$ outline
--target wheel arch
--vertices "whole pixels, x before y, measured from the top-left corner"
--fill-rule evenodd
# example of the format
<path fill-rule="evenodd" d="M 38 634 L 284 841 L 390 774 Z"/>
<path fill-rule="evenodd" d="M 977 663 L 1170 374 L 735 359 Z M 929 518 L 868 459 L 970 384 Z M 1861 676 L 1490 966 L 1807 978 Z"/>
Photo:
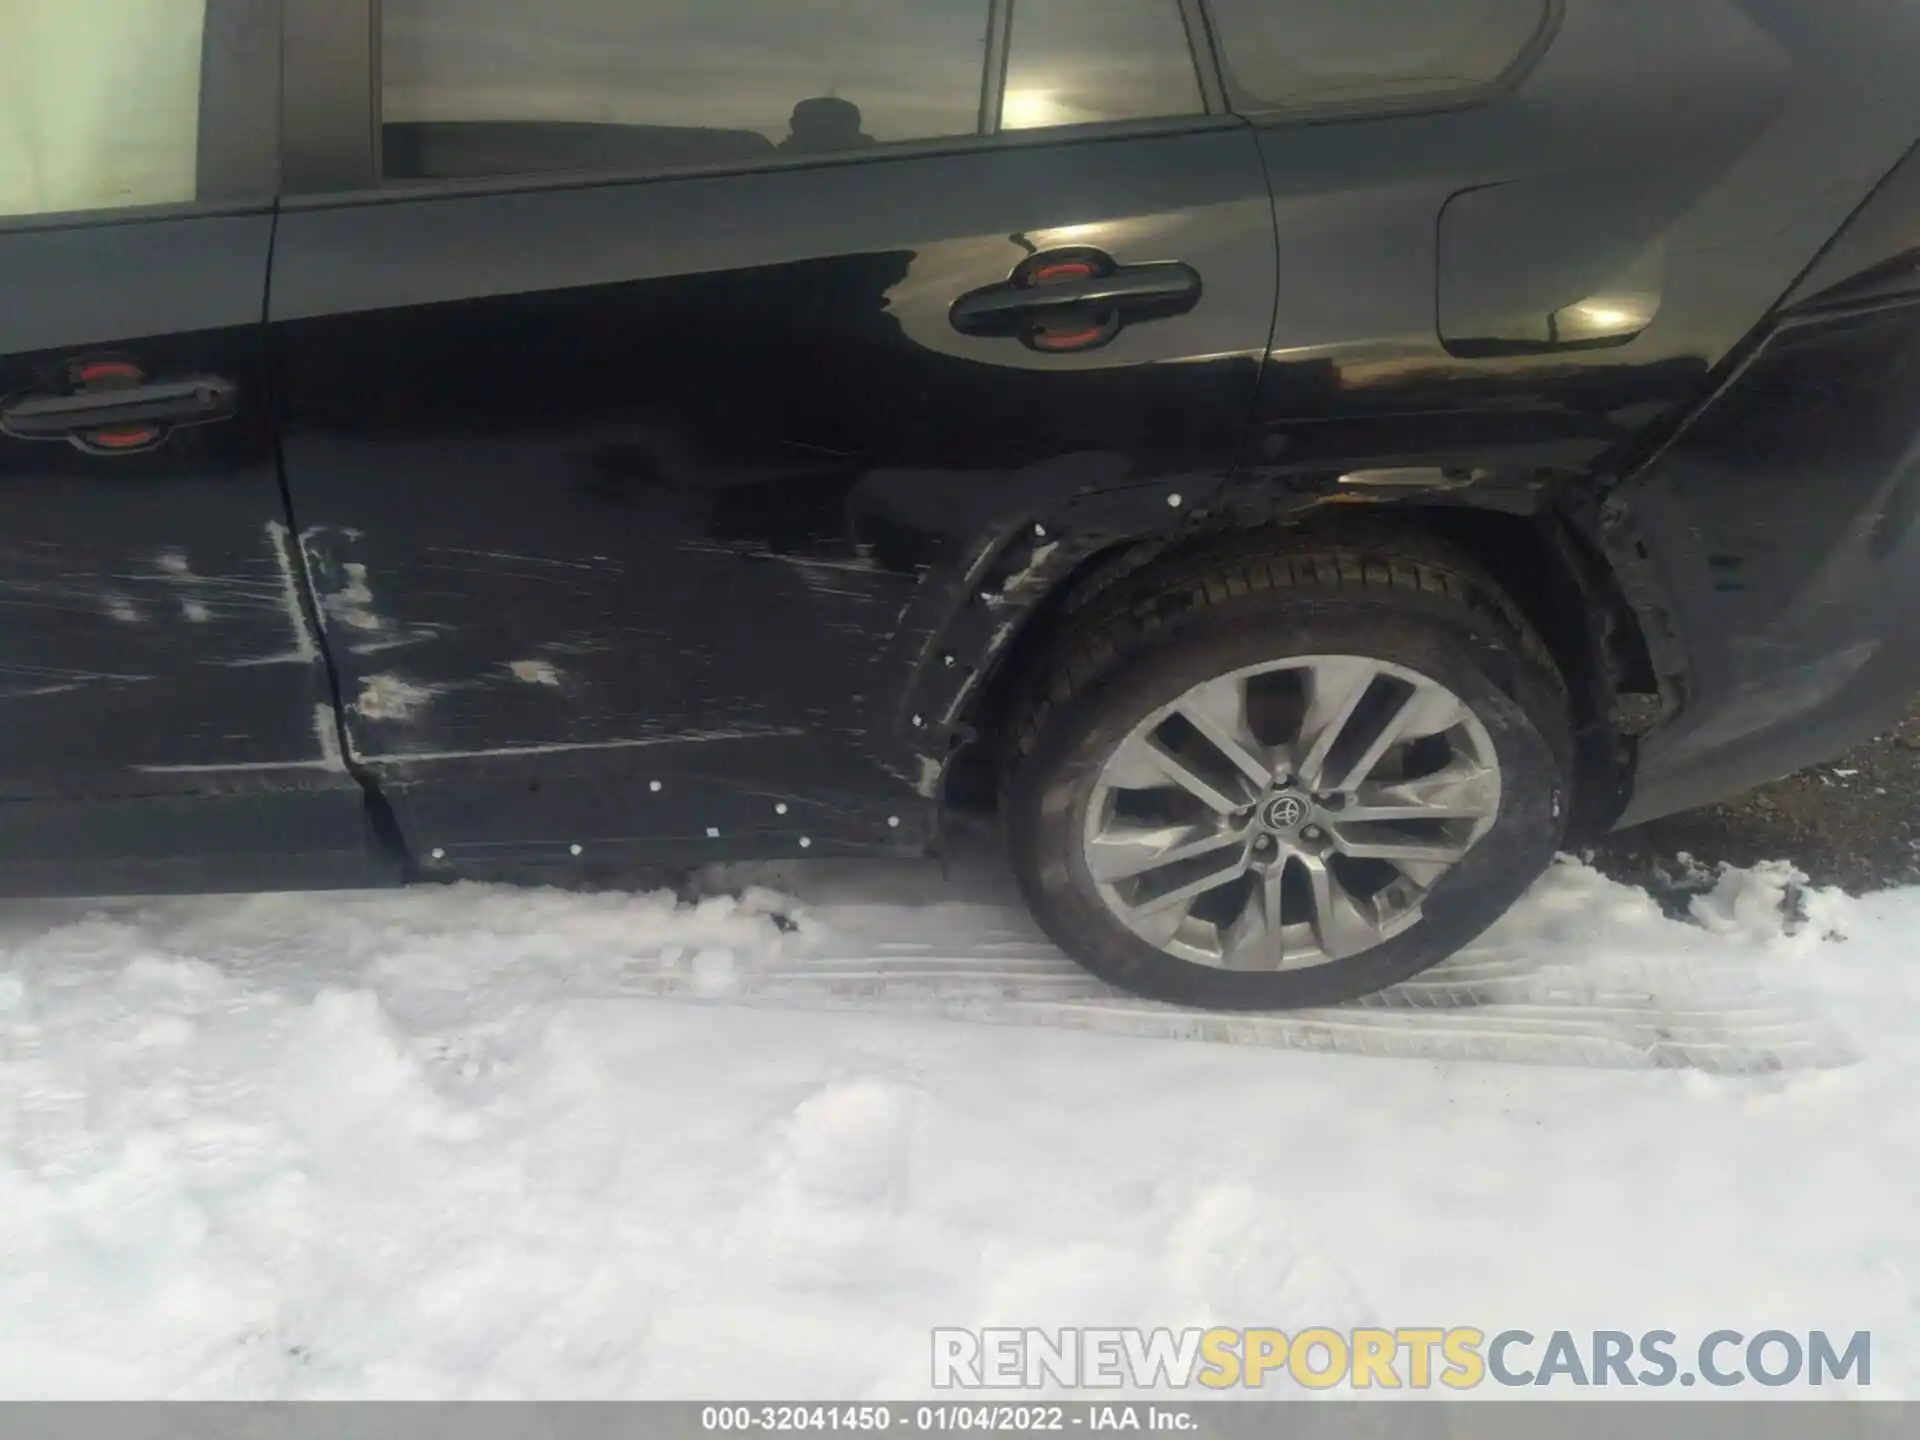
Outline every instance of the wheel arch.
<path fill-rule="evenodd" d="M 1057 638 L 1098 598 L 1122 587 L 1149 590 L 1165 567 L 1190 565 L 1213 551 L 1224 559 L 1251 546 L 1287 551 L 1329 542 L 1363 547 L 1416 537 L 1444 546 L 1485 577 L 1540 639 L 1566 686 L 1574 723 L 1574 801 L 1569 833 L 1578 839 L 1611 829 L 1628 802 L 1637 737 L 1663 718 L 1676 701 L 1678 677 L 1671 674 L 1609 552 L 1618 550 L 1577 494 L 1563 492 L 1527 507 L 1411 499 L 1377 506 L 1320 504 L 1258 523 L 1205 525 L 1190 532 L 1114 538 L 1085 554 L 1029 608 L 981 676 L 959 718 L 963 743 L 948 770 L 941 801 L 949 811 L 979 812 L 992 807 L 1009 724 Z"/>

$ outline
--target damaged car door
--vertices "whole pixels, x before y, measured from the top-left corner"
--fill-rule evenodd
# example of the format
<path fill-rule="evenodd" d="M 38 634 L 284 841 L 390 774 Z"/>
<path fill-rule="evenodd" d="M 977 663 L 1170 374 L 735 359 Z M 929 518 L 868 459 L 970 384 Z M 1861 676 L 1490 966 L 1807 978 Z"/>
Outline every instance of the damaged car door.
<path fill-rule="evenodd" d="M 1206 92 L 1180 0 L 774 2 L 387 0 L 377 9 L 331 1 L 292 8 L 310 41 L 288 45 L 291 172 L 269 306 L 287 478 L 342 695 L 349 759 L 378 786 L 429 874 L 588 861 L 919 846 L 953 735 L 943 721 L 1013 627 L 993 606 L 1048 587 L 1106 515 L 1132 507 L 1128 533 L 1175 525 L 1228 475 L 1246 432 L 1273 316 L 1276 240 L 1254 136 Z"/>
<path fill-rule="evenodd" d="M 0 725 L 0 887 L 19 894 L 350 882 L 372 879 L 361 791 L 341 765 L 325 663 L 303 614 L 275 457 L 261 320 L 273 224 L 278 30 L 276 0 L 129 0 L 113 7 L 32 5 L 9 22 L 0 60 L 0 615 Z"/>

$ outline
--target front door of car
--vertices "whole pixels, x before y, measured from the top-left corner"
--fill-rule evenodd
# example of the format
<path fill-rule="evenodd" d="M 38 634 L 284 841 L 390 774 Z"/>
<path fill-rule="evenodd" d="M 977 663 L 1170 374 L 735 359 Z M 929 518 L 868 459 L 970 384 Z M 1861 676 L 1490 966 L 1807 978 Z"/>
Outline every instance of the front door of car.
<path fill-rule="evenodd" d="M 828 851 L 914 841 L 954 736 L 945 724 L 1026 603 L 1108 529 L 1174 528 L 1224 480 L 1249 426 L 1276 288 L 1272 210 L 1253 134 L 1210 104 L 1179 0 L 847 0 L 824 5 L 387 0 L 377 24 L 385 111 L 375 178 L 366 140 L 330 103 L 300 117 L 315 179 L 282 213 L 269 306 L 288 483 L 342 695 L 350 756 L 382 787 L 416 855 L 447 869 L 600 855 Z M 353 94 L 354 75 L 304 91 Z"/>
<path fill-rule="evenodd" d="M 115 6 L 30 6 L 9 20 L 0 58 L 0 707 L 0 889 L 46 893 L 370 878 L 362 792 L 341 765 L 325 662 L 303 617 L 275 457 L 264 348 L 263 308 L 273 224 L 278 37 L 276 0 L 130 0 Z"/>

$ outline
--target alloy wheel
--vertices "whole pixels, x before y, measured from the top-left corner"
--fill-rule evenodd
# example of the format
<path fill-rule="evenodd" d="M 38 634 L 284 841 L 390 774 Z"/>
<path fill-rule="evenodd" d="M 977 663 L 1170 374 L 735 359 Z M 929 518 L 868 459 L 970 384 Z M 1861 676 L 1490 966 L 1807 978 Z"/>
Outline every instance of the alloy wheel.
<path fill-rule="evenodd" d="M 1493 825 L 1500 808 L 1501 774 L 1490 735 L 1466 704 L 1442 683 L 1400 666 L 1355 655 L 1291 657 L 1199 683 L 1140 722 L 1107 759 L 1091 793 L 1084 826 L 1084 862 L 1105 905 L 1126 928 L 1171 956 L 1215 968 L 1254 971 L 1302 969 L 1352 958 L 1418 924 L 1427 894 Z"/>

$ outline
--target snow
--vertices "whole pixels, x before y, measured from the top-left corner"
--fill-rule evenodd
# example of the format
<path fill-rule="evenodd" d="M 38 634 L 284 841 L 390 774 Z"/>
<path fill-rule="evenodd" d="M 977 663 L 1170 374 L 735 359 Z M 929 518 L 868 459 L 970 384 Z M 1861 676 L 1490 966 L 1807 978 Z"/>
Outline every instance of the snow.
<path fill-rule="evenodd" d="M 0 919 L 0 1396 L 20 1397 L 909 1397 L 927 1394 L 934 1326 L 1467 1325 L 1495 1329 L 1872 1330 L 1874 1396 L 1920 1394 L 1914 1011 L 1920 889 L 1859 899 L 1802 890 L 1788 865 L 1725 872 L 1685 922 L 1569 860 L 1473 951 L 1395 999 L 1312 1016 L 1224 1023 L 1109 998 L 1042 943 L 991 863 L 938 869 L 829 862 L 711 879 L 768 882 L 699 900 L 458 886 L 387 893 L 16 905 Z"/>

